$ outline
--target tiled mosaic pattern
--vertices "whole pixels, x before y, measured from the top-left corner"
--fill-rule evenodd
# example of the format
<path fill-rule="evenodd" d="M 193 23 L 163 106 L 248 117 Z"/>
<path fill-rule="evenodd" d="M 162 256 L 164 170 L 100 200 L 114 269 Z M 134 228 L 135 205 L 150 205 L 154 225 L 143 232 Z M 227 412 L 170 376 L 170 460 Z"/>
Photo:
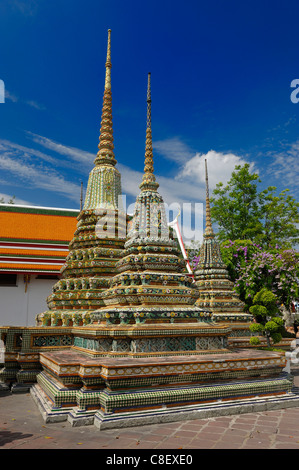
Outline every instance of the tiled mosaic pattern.
<path fill-rule="evenodd" d="M 74 337 L 74 346 L 88 350 L 98 352 L 118 352 L 122 353 L 129 352 L 135 353 L 168 352 L 191 351 L 218 349 L 226 346 L 226 337 L 197 337 L 193 336 L 189 337 L 184 336 L 180 337 L 147 338 L 131 340 L 132 339 L 94 339 L 79 337 Z"/>
<path fill-rule="evenodd" d="M 83 354 L 77 353 L 70 351 L 60 352 L 42 353 L 40 357 L 41 364 L 53 373 L 56 377 L 73 376 L 80 376 L 82 380 L 86 377 L 100 377 L 106 381 L 133 379 L 138 383 L 139 378 L 145 378 L 149 380 L 153 377 L 164 377 L 168 376 L 173 378 L 189 374 L 199 374 L 204 379 L 206 374 L 214 373 L 214 377 L 219 377 L 219 373 L 232 372 L 245 373 L 254 371 L 260 375 L 264 374 L 269 370 L 275 375 L 286 365 L 286 359 L 283 353 L 274 353 L 258 352 L 253 350 L 240 353 L 228 353 L 225 357 L 220 357 L 216 354 L 212 354 L 204 356 L 180 356 L 140 358 L 135 359 L 127 357 L 119 358 L 91 358 Z"/>
<path fill-rule="evenodd" d="M 69 328 L 64 327 L 58 328 L 52 327 L 48 328 L 38 327 L 8 327 L 0 329 L 0 335 L 5 341 L 6 350 L 4 367 L 0 371 L 0 381 L 6 383 L 22 381 L 28 377 L 28 381 L 33 382 L 41 367 L 39 359 L 41 351 L 66 350 L 71 347 L 86 352 L 91 357 L 131 357 L 140 358 L 158 356 L 164 357 L 173 356 L 188 356 L 192 354 L 205 355 L 212 353 L 228 355 L 229 351 L 227 347 L 227 339 L 230 328 L 216 324 L 207 328 L 201 324 L 174 325 L 170 327 L 162 326 L 151 327 L 147 326 L 131 327 L 89 328 L 85 327 Z M 244 342 L 244 338 L 240 337 L 240 341 L 236 345 L 241 348 L 248 345 Z M 90 377 L 84 376 L 85 383 L 92 385 L 92 373 Z M 291 340 L 286 339 L 286 348 Z M 238 336 L 234 336 L 234 341 L 238 341 Z M 64 383 L 68 383 L 65 376 Z"/>
<path fill-rule="evenodd" d="M 73 342 L 73 339 L 71 335 L 48 335 L 50 336 L 42 335 L 44 336 L 38 335 L 40 336 L 35 336 L 33 337 L 32 346 L 35 347 L 41 347 L 62 346 L 71 346 Z"/>
<path fill-rule="evenodd" d="M 245 397 L 253 394 L 257 395 L 265 393 L 273 393 L 277 392 L 284 393 L 291 391 L 292 384 L 287 378 L 272 380 L 260 380 L 227 384 L 217 384 L 206 386 L 181 386 L 179 389 L 175 388 L 135 391 L 134 392 L 128 391 L 115 393 L 106 391 L 103 391 L 100 396 L 101 407 L 105 412 L 112 413 L 121 411 L 142 409 L 147 407 L 163 405 L 180 406 L 185 404 L 198 403 L 210 400 L 225 399 L 237 397 Z"/>
<path fill-rule="evenodd" d="M 48 415 L 65 410 L 71 410 L 72 419 L 76 420 L 86 416 L 93 416 L 84 413 L 92 410 L 96 413 L 100 409 L 102 417 L 112 414 L 133 413 L 137 411 L 163 409 L 168 407 L 181 409 L 182 406 L 193 405 L 204 407 L 206 403 L 216 402 L 220 399 L 232 403 L 240 398 L 245 399 L 253 395 L 258 396 L 288 395 L 292 388 L 292 382 L 285 374 L 272 378 L 251 379 L 248 376 L 246 380 L 231 380 L 206 384 L 182 385 L 178 387 L 174 386 L 163 388 L 158 385 L 154 388 L 141 387 L 140 389 L 120 390 L 111 391 L 107 388 L 100 390 L 66 389 L 56 380 L 50 377 L 47 373 L 43 372 L 38 379 L 43 391 L 48 400 Z"/>
<path fill-rule="evenodd" d="M 43 372 L 38 375 L 37 380 L 38 383 L 41 387 L 48 398 L 52 403 L 55 408 L 66 406 L 76 406 L 77 402 L 76 400 L 77 388 L 72 388 L 62 387 L 61 383 L 54 378 L 50 376 L 44 372 Z"/>

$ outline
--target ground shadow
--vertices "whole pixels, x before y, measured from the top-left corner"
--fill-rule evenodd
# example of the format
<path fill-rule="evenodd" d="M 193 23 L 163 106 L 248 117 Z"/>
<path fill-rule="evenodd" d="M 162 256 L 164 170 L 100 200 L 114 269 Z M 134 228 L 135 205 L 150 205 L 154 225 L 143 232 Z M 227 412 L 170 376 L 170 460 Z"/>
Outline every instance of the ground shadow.
<path fill-rule="evenodd" d="M 0 446 L 2 446 L 13 441 L 22 439 L 29 438 L 33 436 L 33 434 L 25 434 L 21 432 L 1 431 L 0 432 Z"/>

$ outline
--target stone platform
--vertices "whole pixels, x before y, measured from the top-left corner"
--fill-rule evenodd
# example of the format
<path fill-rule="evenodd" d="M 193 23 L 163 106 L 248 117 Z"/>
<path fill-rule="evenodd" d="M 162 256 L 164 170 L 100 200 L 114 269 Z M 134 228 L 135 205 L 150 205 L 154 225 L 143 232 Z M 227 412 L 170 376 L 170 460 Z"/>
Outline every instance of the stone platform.
<path fill-rule="evenodd" d="M 67 420 L 74 426 L 93 424 L 102 429 L 106 428 L 139 425 L 150 423 L 180 420 L 234 413 L 240 408 L 243 412 L 250 411 L 259 404 L 260 408 L 296 406 L 291 402 L 299 397 L 292 394 L 292 378 L 283 372 L 286 362 L 284 353 L 252 350 L 240 350 L 218 354 L 132 358 L 92 357 L 73 350 L 64 350 L 40 354 L 40 361 L 44 370 L 37 377 L 37 384 L 32 387 L 31 392 L 46 422 L 53 422 Z"/>

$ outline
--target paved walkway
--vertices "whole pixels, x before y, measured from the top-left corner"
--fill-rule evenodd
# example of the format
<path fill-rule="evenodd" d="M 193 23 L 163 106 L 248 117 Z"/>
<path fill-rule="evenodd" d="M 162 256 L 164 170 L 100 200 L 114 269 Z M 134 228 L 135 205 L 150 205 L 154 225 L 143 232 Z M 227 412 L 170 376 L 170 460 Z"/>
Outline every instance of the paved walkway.
<path fill-rule="evenodd" d="M 299 449 L 299 407 L 286 409 L 213 418 L 191 420 L 174 423 L 162 423 L 131 428 L 107 430 L 102 431 L 93 426 L 73 427 L 67 422 L 45 424 L 35 403 L 29 394 L 11 394 L 0 396 L 0 449 L 107 449 L 124 449 L 133 450 L 150 449 L 155 452 L 161 449 L 185 450 L 194 449 Z M 295 378 L 295 385 L 299 387 L 299 368 L 294 372 Z"/>

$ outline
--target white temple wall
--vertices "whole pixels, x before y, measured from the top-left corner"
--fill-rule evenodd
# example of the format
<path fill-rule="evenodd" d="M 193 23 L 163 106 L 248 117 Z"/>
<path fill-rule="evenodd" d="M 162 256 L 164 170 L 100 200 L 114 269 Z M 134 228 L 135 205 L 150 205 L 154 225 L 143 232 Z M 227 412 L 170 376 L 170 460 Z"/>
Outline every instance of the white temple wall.
<path fill-rule="evenodd" d="M 35 319 L 36 315 L 48 309 L 46 302 L 47 296 L 51 294 L 53 285 L 57 282 L 57 279 L 37 279 L 37 275 L 33 274 L 30 277 L 30 281 L 27 285 L 27 291 L 25 292 L 24 274 L 18 274 L 17 279 L 16 286 L 0 286 L 0 326 L 35 326 Z"/>

